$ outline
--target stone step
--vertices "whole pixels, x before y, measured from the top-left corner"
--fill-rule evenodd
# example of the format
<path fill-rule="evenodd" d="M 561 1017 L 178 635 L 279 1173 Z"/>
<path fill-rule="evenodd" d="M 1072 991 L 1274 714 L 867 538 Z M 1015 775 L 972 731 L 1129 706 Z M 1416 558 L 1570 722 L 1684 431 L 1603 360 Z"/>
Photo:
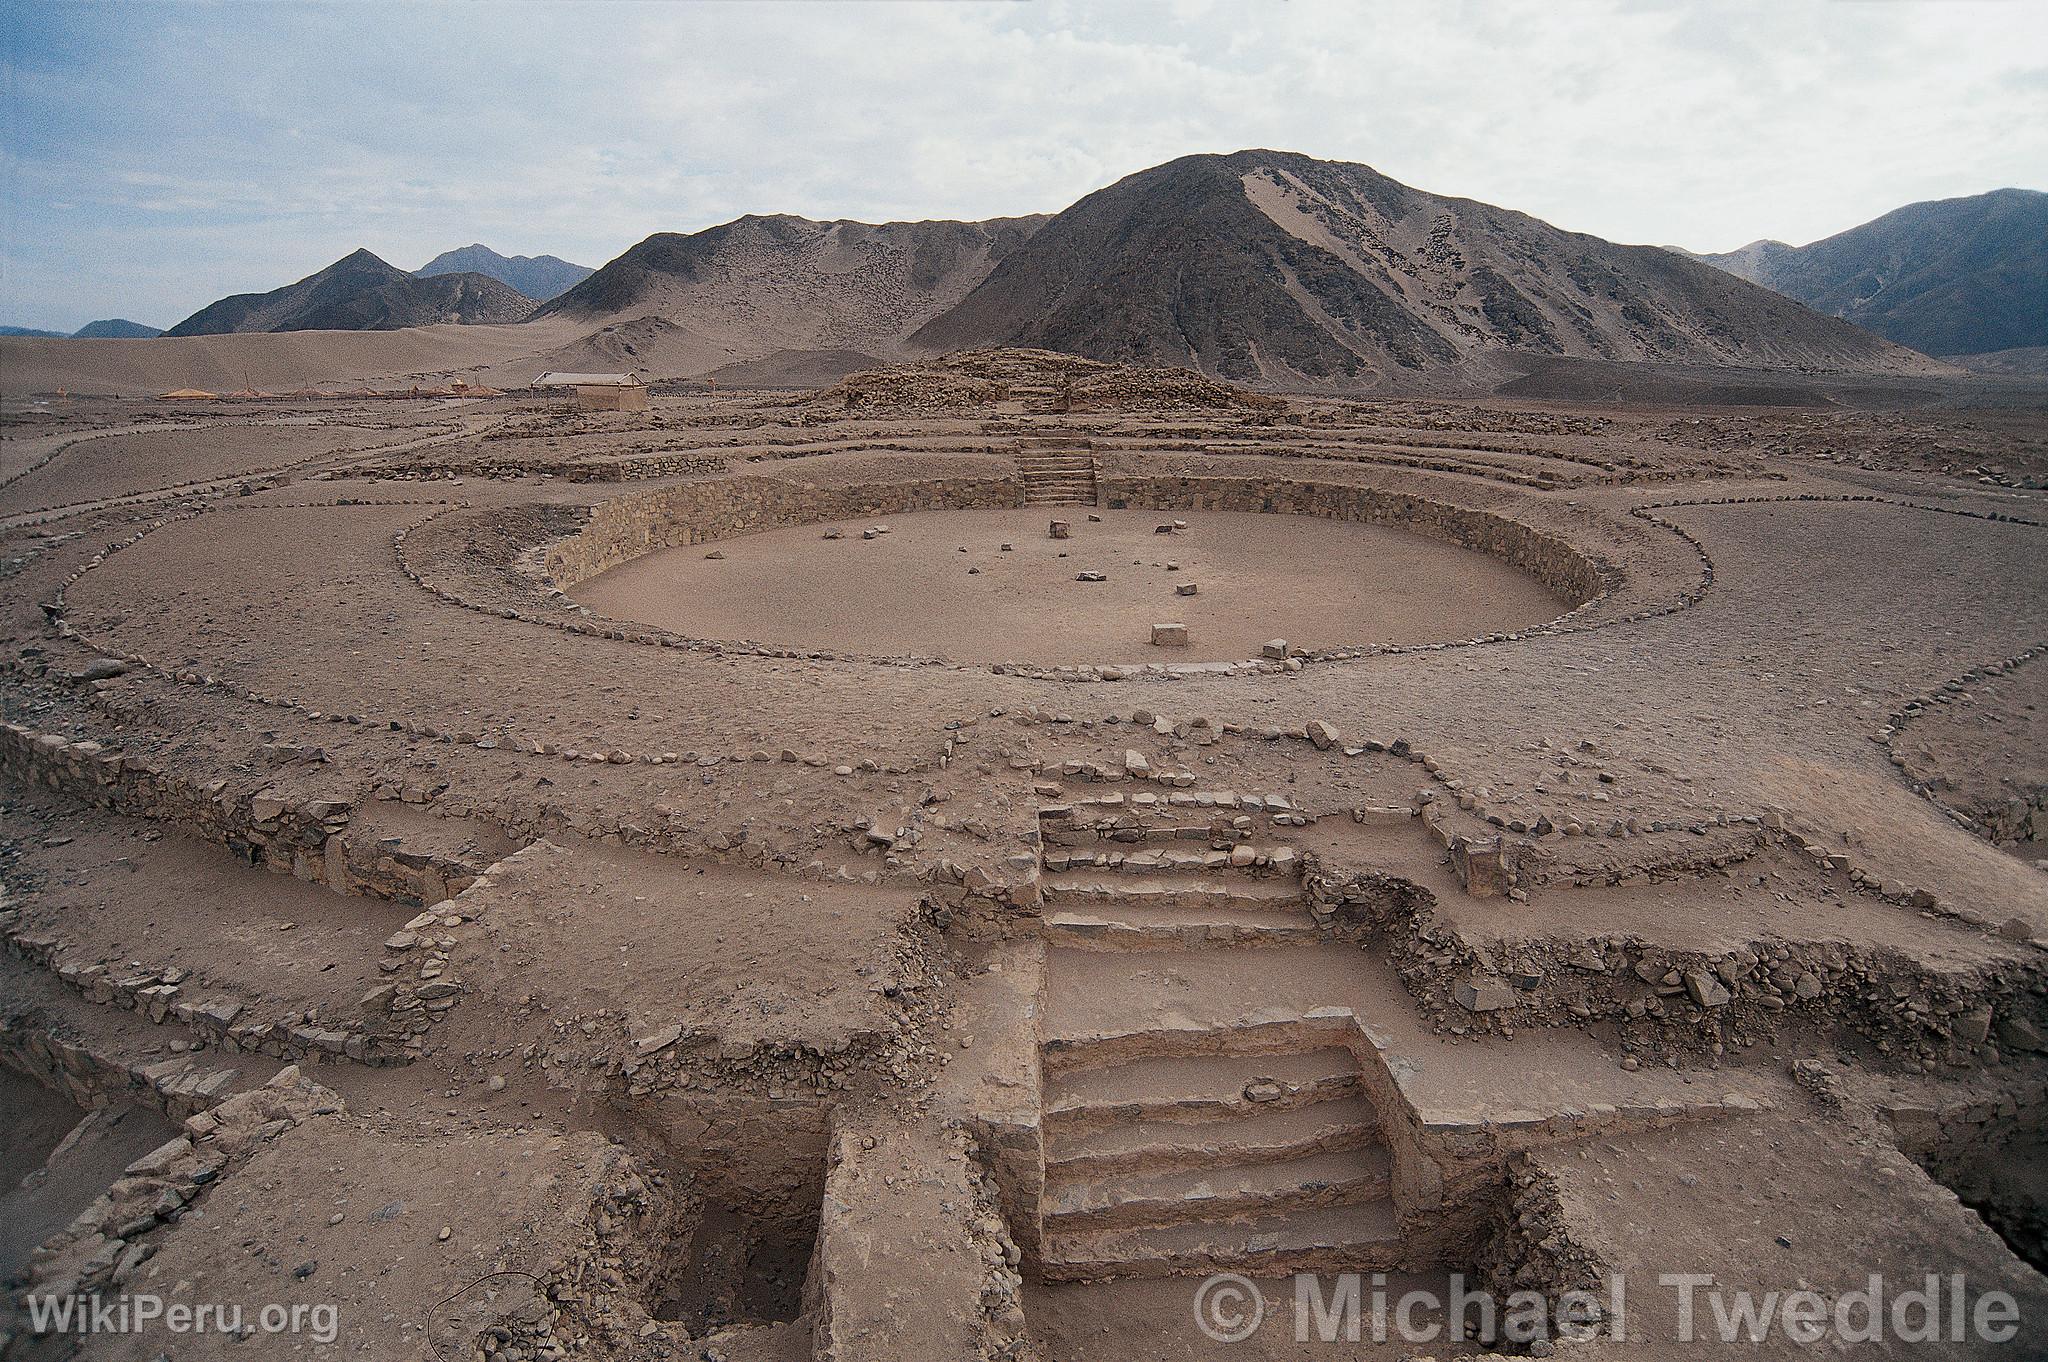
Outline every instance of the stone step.
<path fill-rule="evenodd" d="M 1085 1179 L 1060 1178 L 1047 1182 L 1042 1203 L 1046 1233 L 1082 1233 L 1115 1227 L 1176 1225 L 1192 1221 L 1242 1220 L 1276 1213 L 1378 1201 L 1391 1196 L 1391 1161 L 1384 1145 L 1318 1153 L 1282 1160 Z"/>
<path fill-rule="evenodd" d="M 1040 1272 L 1050 1280 L 1087 1280 L 1203 1274 L 1232 1269 L 1256 1276 L 1276 1276 L 1298 1271 L 1376 1271 L 1398 1266 L 1402 1244 L 1390 1199 L 1351 1206 L 1320 1207 L 1241 1220 L 1047 1234 L 1040 1255 Z"/>
<path fill-rule="evenodd" d="M 1046 871 L 1039 880 L 1043 903 L 1093 908 L 1129 906 L 1149 908 L 1180 908 L 1197 910 L 1306 908 L 1299 880 L 1272 875 L 1262 877 L 1228 872 L 1210 877 L 1129 872 L 1112 872 L 1094 868 Z"/>
<path fill-rule="evenodd" d="M 1047 849 L 1041 854 L 1046 871 L 1097 870 L 1119 875 L 1210 875 L 1235 872 L 1263 872 L 1289 877 L 1298 876 L 1301 860 L 1293 847 L 1239 842 L 1229 849 L 1149 849 L 1126 851 L 1113 844 L 1096 848 Z"/>
<path fill-rule="evenodd" d="M 1141 791 L 1134 793 L 1081 794 L 1062 802 L 1040 805 L 1040 817 L 1085 816 L 1092 810 L 1142 810 L 1147 807 L 1195 808 L 1205 810 L 1259 812 L 1299 812 L 1298 806 L 1285 796 L 1277 794 L 1251 794 L 1228 790 L 1207 790 L 1188 788 L 1156 793 Z"/>
<path fill-rule="evenodd" d="M 1303 1011 L 1272 1007 L 1247 1008 L 1245 1014 L 1222 1021 L 1174 1019 L 1150 1025 L 1070 1026 L 1063 1021 L 1057 999 L 1048 999 L 1046 1030 L 1041 1041 L 1041 1067 L 1046 1079 L 1143 1058 L 1162 1057 L 1276 1055 L 1345 1044 L 1358 1029 L 1354 1012 L 1342 1006 L 1320 1006 Z M 1055 948 L 1048 954 L 1082 960 L 1104 960 L 1106 953 L 1068 951 Z M 1276 950 L 1228 953 L 1234 958 L 1265 959 L 1280 955 Z M 1200 958 L 1192 952 L 1185 959 Z"/>
<path fill-rule="evenodd" d="M 1065 1135 L 1048 1143 L 1046 1159 L 1047 1178 L 1080 1179 L 1130 1172 L 1149 1172 L 1290 1159 L 1320 1152 L 1356 1149 L 1381 1142 L 1377 1114 L 1364 1098 L 1351 1097 L 1205 1122 L 1143 1120 Z"/>
<path fill-rule="evenodd" d="M 1180 949 L 1213 946 L 1295 945 L 1318 940 L 1319 932 L 1315 922 L 1300 905 L 1291 913 L 1275 913 L 1252 909 L 1192 909 L 1112 904 L 1100 908 L 1059 910 L 1043 915 L 1042 933 L 1049 944 L 1083 950 L 1125 950 Z"/>
<path fill-rule="evenodd" d="M 1097 1068 L 1073 1070 L 1048 1076 L 1044 1084 L 1043 1127 L 1052 1138 L 1135 1121 L 1206 1121 L 1241 1118 L 1259 1111 L 1288 1109 L 1359 1095 L 1361 1085 L 1355 1059 L 1346 1049 L 1326 1048 L 1285 1053 L 1146 1056 Z M 1246 1095 L 1247 1088 L 1269 1082 L 1278 1093 L 1258 1101 Z"/>
<path fill-rule="evenodd" d="M 1250 840 L 1260 829 L 1250 815 L 1217 813 L 1210 822 L 1134 823 L 1127 820 L 1106 819 L 1042 824 L 1041 839 L 1049 846 L 1101 849 L 1122 848 L 1128 851 L 1148 846 L 1177 846 L 1184 850 L 1217 849 L 1211 843 L 1221 843 L 1225 849 L 1239 840 Z M 1232 819 L 1245 819 L 1246 827 L 1233 827 Z"/>

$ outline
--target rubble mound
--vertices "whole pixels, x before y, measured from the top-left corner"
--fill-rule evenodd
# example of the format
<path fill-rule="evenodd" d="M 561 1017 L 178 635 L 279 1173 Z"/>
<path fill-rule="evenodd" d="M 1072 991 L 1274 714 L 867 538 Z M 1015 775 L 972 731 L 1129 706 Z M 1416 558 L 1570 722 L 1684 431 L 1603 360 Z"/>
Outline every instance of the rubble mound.
<path fill-rule="evenodd" d="M 1106 363 L 1046 350 L 987 347 L 849 374 L 838 383 L 798 398 L 798 404 L 894 412 L 928 412 L 982 408 L 1022 402 L 1024 410 L 1041 412 L 1188 409 L 1219 411 L 1268 411 L 1284 407 L 1285 402 L 1183 368 Z"/>

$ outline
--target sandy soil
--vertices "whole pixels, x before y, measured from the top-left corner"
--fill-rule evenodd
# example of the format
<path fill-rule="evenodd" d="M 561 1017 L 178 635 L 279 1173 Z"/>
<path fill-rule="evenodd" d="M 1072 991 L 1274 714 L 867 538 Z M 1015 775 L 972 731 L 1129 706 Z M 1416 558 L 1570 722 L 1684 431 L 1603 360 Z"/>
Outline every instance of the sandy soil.
<path fill-rule="evenodd" d="M 512 364 L 567 341 L 588 328 L 576 323 L 553 320 L 513 326 L 435 326 L 383 332 L 326 331 L 143 339 L 71 340 L 6 339 L 0 346 L 0 391 L 10 395 L 57 391 L 149 395 L 186 386 L 219 393 L 247 388 L 287 391 L 298 387 L 367 382 Z"/>
<path fill-rule="evenodd" d="M 79 440 L 0 489 L 0 514 L 16 514 L 201 480 L 244 475 L 283 468 L 342 451 L 354 451 L 402 439 L 398 432 L 355 427 L 316 425 L 307 417 L 212 429 L 203 433 L 175 430 L 106 435 Z"/>
<path fill-rule="evenodd" d="M 1297 517 L 1181 511 L 1187 530 L 1160 536 L 1155 528 L 1175 517 L 1151 512 L 1038 507 L 1011 511 L 934 512 L 888 518 L 886 535 L 867 541 L 858 522 L 838 525 L 846 537 L 828 542 L 817 527 L 790 528 L 721 542 L 712 561 L 703 546 L 658 552 L 582 583 L 573 594 L 602 614 L 654 624 L 694 637 L 741 638 L 821 649 L 1039 663 L 1231 660 L 1258 656 L 1261 643 L 1277 637 L 1310 649 L 1372 643 L 1414 643 L 1508 630 L 1548 620 L 1567 608 L 1539 584 L 1495 560 L 1401 530 Z M 1151 624 L 1184 622 L 1192 643 L 1185 649 L 1152 647 Z M 1053 518 L 1070 522 L 1071 539 L 1048 538 Z M 1078 582 L 1082 570 L 1107 573 L 1106 582 Z M 1199 594 L 1179 597 L 1175 588 L 1191 582 Z"/>
<path fill-rule="evenodd" d="M 56 1093 L 6 1068 L 0 1070 L 0 1220 L 0 1280 L 11 1279 L 24 1269 L 34 1248 L 84 1209 L 131 1162 L 159 1146 L 174 1133 L 158 1112 L 126 1106 L 108 1107 L 88 1114 Z"/>
<path fill-rule="evenodd" d="M 10 834 L 32 826 L 41 840 L 27 844 L 13 872 L 37 891 L 27 919 L 95 960 L 133 960 L 152 970 L 182 970 L 191 994 L 227 992 L 270 1020 L 289 1010 L 317 1007 L 331 1015 L 352 1015 L 354 1002 L 382 980 L 376 966 L 380 943 L 414 914 L 399 903 L 343 895 L 293 878 L 252 869 L 221 848 L 135 820 L 68 816 L 60 801 L 38 801 L 10 810 Z M 263 978 L 262 997 L 252 996 L 244 981 Z"/>

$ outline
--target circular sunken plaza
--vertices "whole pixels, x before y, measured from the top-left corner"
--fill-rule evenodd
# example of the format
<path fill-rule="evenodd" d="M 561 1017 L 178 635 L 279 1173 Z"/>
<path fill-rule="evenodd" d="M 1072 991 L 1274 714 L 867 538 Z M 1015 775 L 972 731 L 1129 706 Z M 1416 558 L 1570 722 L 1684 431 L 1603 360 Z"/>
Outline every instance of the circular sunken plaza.
<path fill-rule="evenodd" d="M 42 1290 L 186 1290 L 203 1299 L 333 1301 L 352 1356 L 1105 1359 L 1203 1354 L 1188 1299 L 1217 1270 L 1287 1293 L 1288 1273 L 1366 1270 L 1440 1290 L 1452 1276 L 1555 1293 L 1648 1264 L 1836 1293 L 1937 1270 L 2048 1319 L 2038 1178 L 2048 1074 L 2047 529 L 2037 434 L 2006 412 L 1287 400 L 1090 369 L 1068 404 L 898 374 L 875 392 L 656 394 L 650 412 L 576 412 L 535 396 L 164 405 L 112 398 L 9 408 L 0 455 L 5 610 L 0 1077 L 26 1171 L 65 1145 L 73 1174 L 24 1190 L 8 1272 Z M 1025 353 L 972 359 L 1025 374 L 1078 362 Z M 1628 1337 L 1580 1345 L 1577 1358 L 1643 1356 Z M 1230 1356 L 1293 1356 L 1287 1328 Z"/>
<path fill-rule="evenodd" d="M 1307 649 L 1434 642 L 1545 623 L 1567 609 L 1537 580 L 1487 555 L 1393 527 L 1248 512 L 1187 512 L 1167 518 L 1137 510 L 1050 508 L 921 512 L 876 522 L 775 529 L 718 541 L 718 547 L 660 548 L 576 585 L 572 597 L 598 614 L 700 638 L 756 638 L 797 648 L 1035 664 L 1189 662 L 1256 658 L 1275 636 Z"/>

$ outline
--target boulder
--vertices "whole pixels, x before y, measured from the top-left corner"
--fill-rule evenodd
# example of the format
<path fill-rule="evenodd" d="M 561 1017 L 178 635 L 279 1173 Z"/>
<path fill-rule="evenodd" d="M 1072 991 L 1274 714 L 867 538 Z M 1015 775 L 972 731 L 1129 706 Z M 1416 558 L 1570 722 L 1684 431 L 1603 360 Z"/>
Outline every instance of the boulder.
<path fill-rule="evenodd" d="M 1488 1012 L 1512 1007 L 1516 1001 L 1514 990 L 1505 982 L 1498 979 L 1474 977 L 1458 983 L 1455 990 L 1456 1001 L 1469 1012 Z"/>

